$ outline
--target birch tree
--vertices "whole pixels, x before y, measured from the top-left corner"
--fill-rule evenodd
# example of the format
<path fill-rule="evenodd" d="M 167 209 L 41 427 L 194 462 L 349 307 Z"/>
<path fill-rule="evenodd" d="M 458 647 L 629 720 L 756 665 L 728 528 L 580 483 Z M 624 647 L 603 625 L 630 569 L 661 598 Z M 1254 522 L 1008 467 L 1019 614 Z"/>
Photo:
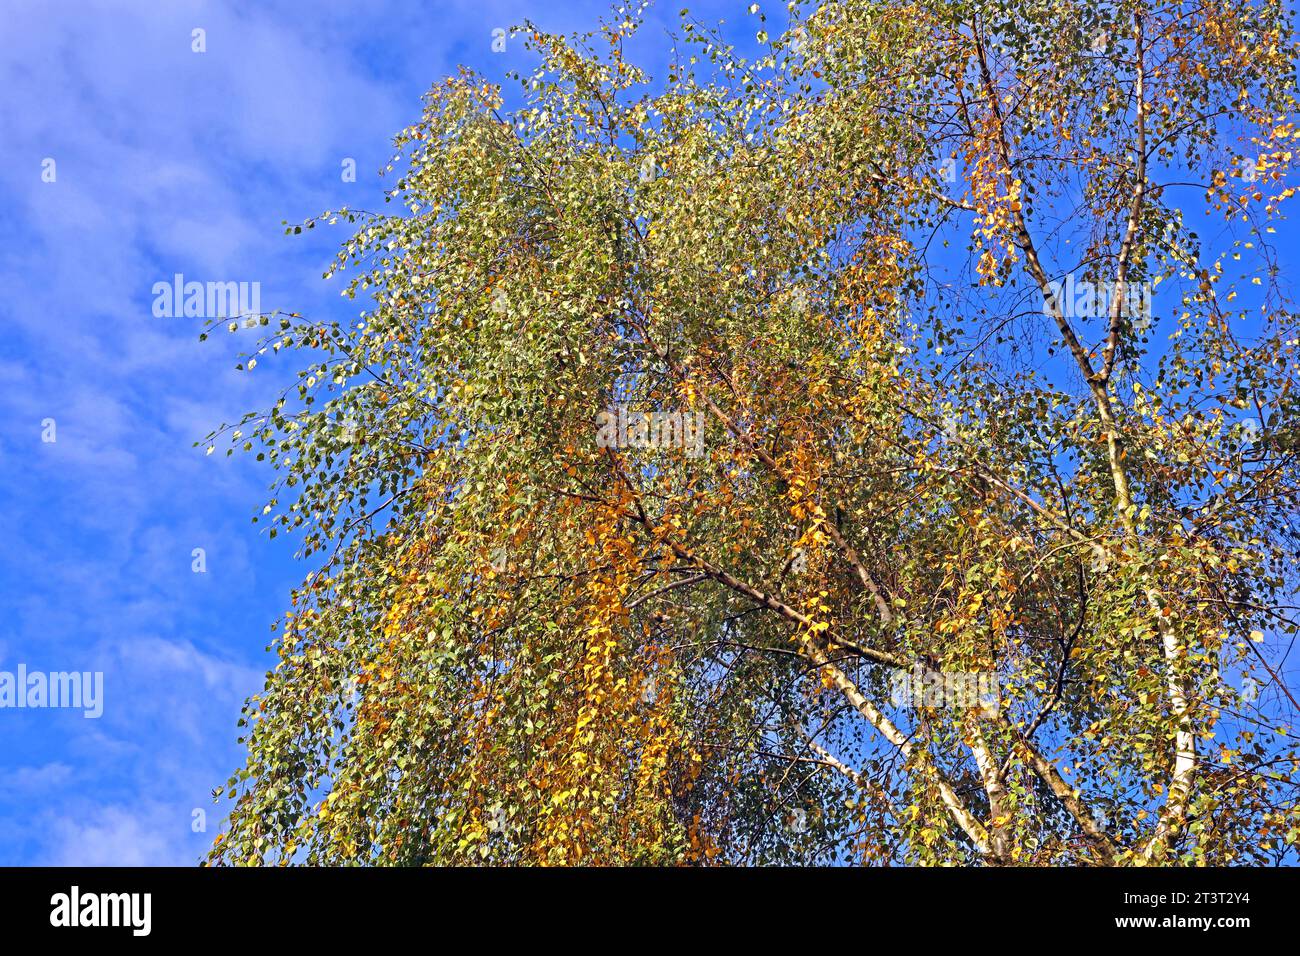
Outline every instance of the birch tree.
<path fill-rule="evenodd" d="M 810 863 L 1020 865 L 1255 864 L 1294 858 L 1296 733 L 1286 654 L 1295 633 L 1298 329 L 1276 250 L 1296 142 L 1294 38 L 1280 3 L 846 1 L 749 12 L 758 48 L 749 57 L 685 13 L 658 77 L 624 57 L 636 15 L 572 38 L 520 27 L 538 66 L 507 89 L 467 71 L 433 86 L 419 121 L 397 136 L 390 212 L 327 212 L 350 231 L 334 266 L 364 310 L 355 321 L 281 313 L 253 354 L 263 375 L 301 366 L 278 403 L 212 435 L 266 457 L 278 476 L 260 521 L 299 538 L 312 567 L 276 634 L 274 669 L 243 715 L 248 761 L 223 788 L 231 815 L 210 862 L 650 864 Z"/>

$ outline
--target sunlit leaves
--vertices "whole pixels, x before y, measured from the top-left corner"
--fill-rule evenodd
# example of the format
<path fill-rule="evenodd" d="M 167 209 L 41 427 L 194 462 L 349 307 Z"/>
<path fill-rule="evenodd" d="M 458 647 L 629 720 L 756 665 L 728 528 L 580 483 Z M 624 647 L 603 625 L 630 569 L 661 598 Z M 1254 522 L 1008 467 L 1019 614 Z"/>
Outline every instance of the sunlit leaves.
<path fill-rule="evenodd" d="M 621 54 L 634 19 L 573 39 L 523 28 L 539 63 L 513 112 L 496 86 L 466 72 L 433 87 L 420 120 L 397 136 L 390 214 L 326 213 L 354 228 L 335 262 L 363 315 L 346 323 L 286 315 L 260 349 L 301 355 L 302 369 L 279 403 L 228 430 L 279 469 L 264 521 L 296 534 L 317 562 L 282 625 L 276 669 L 246 714 L 249 763 L 226 786 L 235 808 L 213 860 L 386 863 L 989 862 L 1028 864 L 1263 861 L 1295 838 L 1293 715 L 1277 652 L 1293 632 L 1297 327 L 1258 243 L 1284 194 L 1294 141 L 1290 35 L 1273 5 L 913 4 L 856 0 L 794 9 L 798 17 L 753 62 L 689 19 L 666 79 L 655 83 Z M 1156 289 L 1152 321 L 1049 309 L 1043 286 L 1062 275 L 1109 282 Z M 896 700 L 900 671 L 996 676 L 998 711 Z M 597 416 L 616 406 L 633 415 L 701 415 L 702 454 L 677 441 L 598 442 Z M 1223 255 L 1188 225 L 1202 197 L 1245 231 Z M 1190 776 L 1179 762 L 1180 740 L 1197 751 Z M 1192 204 L 1174 182 L 1204 182 Z"/>

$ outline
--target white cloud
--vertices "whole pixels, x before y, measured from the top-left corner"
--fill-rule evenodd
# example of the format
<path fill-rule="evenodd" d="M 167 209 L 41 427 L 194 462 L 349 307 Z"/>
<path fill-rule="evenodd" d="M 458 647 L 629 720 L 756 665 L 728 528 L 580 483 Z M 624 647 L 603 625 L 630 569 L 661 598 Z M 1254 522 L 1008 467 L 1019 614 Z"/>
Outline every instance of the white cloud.
<path fill-rule="evenodd" d="M 48 847 L 41 862 L 55 866 L 133 866 L 194 865 L 199 857 L 198 841 L 190 828 L 190 810 L 180 806 L 152 803 L 139 807 L 114 805 L 90 809 L 83 815 L 69 815 L 52 820 Z"/>
<path fill-rule="evenodd" d="M 0 798 L 39 796 L 47 796 L 52 790 L 65 786 L 73 776 L 74 772 L 71 766 L 58 760 L 38 766 L 26 766 L 11 770 L 0 771 Z"/>

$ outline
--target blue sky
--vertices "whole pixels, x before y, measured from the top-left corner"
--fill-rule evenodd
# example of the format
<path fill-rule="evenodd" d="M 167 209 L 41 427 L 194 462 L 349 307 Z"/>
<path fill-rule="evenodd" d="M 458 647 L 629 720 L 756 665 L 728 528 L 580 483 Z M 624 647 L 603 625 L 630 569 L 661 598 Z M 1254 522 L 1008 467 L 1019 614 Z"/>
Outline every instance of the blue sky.
<path fill-rule="evenodd" d="M 182 272 L 190 280 L 260 282 L 262 307 L 343 316 L 337 288 L 320 280 L 343 229 L 286 237 L 281 226 L 345 204 L 378 209 L 391 136 L 419 115 L 421 93 L 463 62 L 494 78 L 532 65 L 519 40 L 494 55 L 491 31 L 528 19 L 561 32 L 593 25 L 610 4 L 440 0 L 355 3 L 7 0 L 0 63 L 0 214 L 7 233 L 0 255 L 0 633 L 0 671 L 103 671 L 104 716 L 59 709 L 0 711 L 0 864 L 185 864 L 197 861 L 220 825 L 209 793 L 242 761 L 235 723 L 243 699 L 261 688 L 271 625 L 305 568 L 292 560 L 293 541 L 269 541 L 250 520 L 272 475 L 249 458 L 206 455 L 191 446 L 214 426 L 264 404 L 278 380 L 234 371 L 236 345 L 225 334 L 199 344 L 200 319 L 154 317 L 152 285 Z M 702 18 L 744 22 L 746 3 L 691 3 Z M 650 21 L 675 22 L 678 4 L 660 4 Z M 206 30 L 206 53 L 191 51 L 193 29 Z M 195 547 L 206 551 L 206 574 L 191 571 Z M 356 159 L 357 182 L 343 182 L 341 163 Z M 194 809 L 208 812 L 206 832 L 194 832 Z M 45 419 L 55 420 L 55 442 L 41 441 Z M 54 159 L 54 182 L 42 181 L 46 159 Z"/>

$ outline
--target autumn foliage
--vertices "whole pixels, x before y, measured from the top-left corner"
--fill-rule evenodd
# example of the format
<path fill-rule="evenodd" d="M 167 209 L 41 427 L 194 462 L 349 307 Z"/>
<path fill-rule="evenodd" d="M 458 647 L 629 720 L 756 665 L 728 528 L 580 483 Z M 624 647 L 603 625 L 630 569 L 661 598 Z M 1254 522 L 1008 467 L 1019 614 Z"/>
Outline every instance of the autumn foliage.
<path fill-rule="evenodd" d="M 327 213 L 355 227 L 336 261 L 365 317 L 340 323 L 286 314 L 258 349 L 264 375 L 299 353 L 304 370 L 280 403 L 221 433 L 268 456 L 279 476 L 264 520 L 318 558 L 278 632 L 276 668 L 245 713 L 248 762 L 223 789 L 234 803 L 211 861 L 412 864 L 940 863 L 1057 865 L 1269 862 L 1296 852 L 1295 702 L 1285 680 L 1297 555 L 1297 326 L 1271 248 L 1296 147 L 1293 40 L 1285 11 L 1275 3 L 843 2 L 780 9 L 781 26 L 753 14 L 760 53 L 748 59 L 687 16 L 655 79 L 624 59 L 633 19 L 572 39 L 524 29 L 540 64 L 507 112 L 502 88 L 467 72 L 432 88 L 421 121 L 398 135 L 391 214 Z M 596 415 L 613 407 L 702 415 L 705 454 L 666 442 L 597 443 Z M 988 707 L 900 699 L 899 690 L 934 675 L 992 675 L 998 691 Z"/>

